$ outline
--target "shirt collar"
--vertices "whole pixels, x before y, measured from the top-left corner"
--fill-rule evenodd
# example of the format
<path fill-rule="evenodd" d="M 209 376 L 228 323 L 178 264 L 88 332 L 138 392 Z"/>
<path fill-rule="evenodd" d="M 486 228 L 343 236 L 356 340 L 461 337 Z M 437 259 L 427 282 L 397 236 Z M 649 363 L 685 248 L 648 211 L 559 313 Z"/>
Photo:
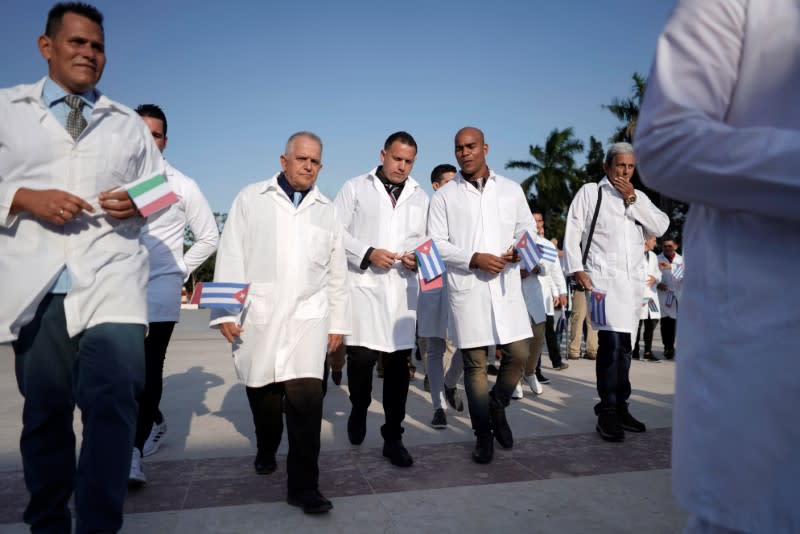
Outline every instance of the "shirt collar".
<path fill-rule="evenodd" d="M 258 191 L 262 194 L 266 193 L 271 190 L 277 191 L 282 190 L 289 198 L 291 200 L 293 196 L 289 194 L 286 189 L 284 189 L 280 182 L 282 177 L 287 186 L 291 187 L 282 172 L 279 172 L 262 184 Z M 329 199 L 320 193 L 318 188 L 314 185 L 309 190 L 302 192 L 304 201 L 307 195 L 313 201 L 318 201 L 324 203 L 328 203 Z M 291 188 L 292 193 L 295 191 Z"/>
<path fill-rule="evenodd" d="M 45 106 L 49 108 L 62 101 L 65 97 L 69 95 L 66 91 L 48 76 L 45 79 L 42 91 L 42 99 Z M 97 92 L 93 89 L 89 91 L 78 95 L 84 102 L 91 110 L 97 101 Z"/>

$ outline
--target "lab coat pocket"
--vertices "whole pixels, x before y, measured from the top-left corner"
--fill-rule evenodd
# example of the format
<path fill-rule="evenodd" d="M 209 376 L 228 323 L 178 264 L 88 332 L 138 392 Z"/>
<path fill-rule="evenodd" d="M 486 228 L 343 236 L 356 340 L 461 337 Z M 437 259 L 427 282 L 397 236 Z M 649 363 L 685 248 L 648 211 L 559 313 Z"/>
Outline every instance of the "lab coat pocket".
<path fill-rule="evenodd" d="M 331 232 L 326 229 L 312 225 L 308 226 L 307 241 L 307 245 L 308 255 L 312 263 L 320 267 L 327 267 L 330 261 L 332 248 L 331 243 Z"/>
<path fill-rule="evenodd" d="M 323 319 L 328 313 L 328 301 L 326 291 L 323 289 L 300 302 L 297 307 L 295 313 L 295 318 L 300 320 L 317 319 Z"/>
<path fill-rule="evenodd" d="M 274 309 L 274 283 L 251 283 L 249 288 L 246 306 L 245 307 L 245 316 L 242 320 L 253 324 L 263 325 L 267 323 Z"/>
<path fill-rule="evenodd" d="M 106 177 L 98 177 L 100 190 L 106 190 L 118 185 L 130 182 L 140 178 L 136 173 L 136 162 L 133 158 L 137 151 L 130 149 L 130 144 L 136 142 L 118 133 L 110 133 L 110 148 L 103 154 L 104 166 L 106 170 Z"/>

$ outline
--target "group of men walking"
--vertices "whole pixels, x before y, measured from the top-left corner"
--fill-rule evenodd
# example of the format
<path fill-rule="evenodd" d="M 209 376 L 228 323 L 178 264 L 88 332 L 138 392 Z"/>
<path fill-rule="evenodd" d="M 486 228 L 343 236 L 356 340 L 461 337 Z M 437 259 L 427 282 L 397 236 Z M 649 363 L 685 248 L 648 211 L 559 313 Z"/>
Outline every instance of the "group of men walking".
<path fill-rule="evenodd" d="M 250 284 L 242 311 L 216 310 L 210 321 L 231 345 L 237 375 L 245 386 L 257 433 L 256 473 L 274 473 L 285 413 L 289 443 L 287 501 L 309 513 L 327 512 L 333 506 L 318 490 L 318 470 L 325 356 L 345 344 L 351 408 L 347 424 L 348 439 L 357 446 L 365 439 L 375 363 L 383 360 L 383 454 L 395 466 L 409 468 L 414 462 L 402 439 L 409 380 L 408 359 L 419 331 L 427 340 L 434 407 L 445 398 L 456 406 L 455 382 L 442 363 L 448 342 L 458 351 L 476 443 L 471 457 L 478 463 L 492 462 L 495 442 L 508 449 L 515 443 L 504 411 L 523 377 L 535 389 L 537 356 L 530 350 L 542 323 L 535 283 L 553 270 L 542 264 L 523 272 L 515 246 L 523 234 L 539 234 L 520 185 L 494 173 L 487 163 L 488 146 L 480 129 L 465 126 L 455 134 L 454 151 L 459 169 L 438 168 L 432 199 L 410 175 L 418 151 L 415 139 L 406 132 L 395 132 L 384 142 L 378 167 L 347 182 L 332 202 L 315 185 L 322 166 L 322 140 L 311 131 L 292 134 L 280 158 L 280 170 L 271 179 L 245 187 L 233 203 L 219 246 L 215 280 Z M 13 343 L 17 383 L 24 398 L 20 447 L 30 500 L 23 516 L 34 531 L 72 531 L 69 500 L 74 491 L 77 532 L 119 531 L 128 480 L 145 483 L 140 457 L 155 449 L 167 425 L 158 411 L 164 355 L 178 314 L 180 288 L 186 276 L 217 248 L 216 223 L 196 184 L 166 163 L 167 119 L 156 105 L 142 105 L 134 112 L 96 90 L 105 65 L 103 17 L 95 8 L 80 2 L 54 5 L 38 44 L 49 74 L 37 83 L 0 90 L 0 270 L 7 283 L 0 313 L 0 341 Z M 618 441 L 646 427 L 631 414 L 629 367 L 641 320 L 644 328 L 644 357 L 652 356 L 653 309 L 643 304 L 658 295 L 666 358 L 675 357 L 674 313 L 681 288 L 676 242 L 666 241 L 662 257 L 651 259 L 652 239 L 665 233 L 669 218 L 630 183 L 636 163 L 632 145 L 618 142 L 607 151 L 603 180 L 582 186 L 569 208 L 564 244 L 566 272 L 575 277 L 596 334 L 597 431 L 605 440 Z M 707 353 L 682 365 L 676 434 L 677 485 L 694 514 L 690 527 L 705 532 L 798 524 L 786 497 L 798 462 L 775 463 L 791 440 L 776 426 L 791 417 L 754 417 L 755 433 L 773 438 L 749 471 L 775 483 L 770 500 L 702 501 L 712 495 L 735 491 L 739 469 L 730 469 L 729 456 L 709 457 L 704 424 L 724 436 L 736 435 L 738 419 L 716 416 L 711 390 L 736 400 L 735 380 L 712 380 L 715 369 Z M 766 11 L 686 1 L 669 23 L 673 38 L 661 41 L 654 73 L 654 94 L 645 101 L 642 137 L 652 179 L 685 183 L 666 168 L 680 159 L 663 142 L 681 128 L 664 128 L 677 116 L 694 121 L 698 132 L 727 141 L 761 135 L 763 116 L 733 89 L 760 76 L 730 75 L 730 107 L 708 96 L 706 112 L 693 115 L 672 85 L 672 71 L 694 48 L 674 45 L 681 39 L 693 43 L 693 25 L 719 19 L 726 20 L 725 64 L 763 68 L 742 50 L 760 40 L 743 38 L 748 31 L 762 36 Z M 732 169 L 727 151 L 710 165 L 689 153 L 684 167 L 716 185 L 729 175 L 749 196 L 711 185 L 686 196 L 701 203 L 693 218 L 749 246 L 765 235 L 785 245 L 792 234 L 778 220 L 796 222 L 796 209 L 779 192 L 791 189 L 789 176 L 765 160 Z M 696 330 L 708 322 L 729 333 L 697 300 L 708 287 L 709 297 L 731 306 L 750 301 L 713 277 L 697 274 L 688 306 L 692 340 L 712 352 Z M 142 218 L 125 185 L 152 175 L 164 175 L 179 201 L 150 219 Z M 415 248 L 430 238 L 447 266 L 442 288 L 421 294 Z M 776 124 L 775 139 L 792 146 L 779 162 L 796 157 L 796 114 L 766 115 Z M 698 232 L 692 243 L 698 256 L 736 252 Z M 84 440 L 77 463 L 72 422 L 74 406 L 81 408 Z M 779 177 L 761 192 L 749 178 L 763 166 Z M 492 345 L 502 354 L 496 381 L 490 389 L 487 366 Z M 762 318 L 753 321 L 787 334 L 795 323 Z M 777 397 L 770 390 L 742 413 L 764 415 L 761 405 Z M 188 252 L 182 252 L 183 228 L 188 222 L 198 240 Z M 773 390 L 796 392 L 796 377 L 786 374 Z M 709 465 L 717 471 L 697 483 L 691 476 Z M 776 94 L 798 75 L 788 75 L 771 86 Z M 729 349 L 730 366 L 740 372 L 745 364 Z M 775 288 L 761 284 L 764 294 L 776 302 Z M 741 254 L 734 256 L 746 268 L 754 259 Z M 789 368 L 784 345 L 776 353 Z M 671 147 L 694 148 L 680 138 Z M 731 116 L 742 124 L 720 126 Z M 750 435 L 737 450 L 755 443 Z M 748 210 L 776 220 L 750 217 Z M 738 330 L 731 339 L 748 342 Z"/>

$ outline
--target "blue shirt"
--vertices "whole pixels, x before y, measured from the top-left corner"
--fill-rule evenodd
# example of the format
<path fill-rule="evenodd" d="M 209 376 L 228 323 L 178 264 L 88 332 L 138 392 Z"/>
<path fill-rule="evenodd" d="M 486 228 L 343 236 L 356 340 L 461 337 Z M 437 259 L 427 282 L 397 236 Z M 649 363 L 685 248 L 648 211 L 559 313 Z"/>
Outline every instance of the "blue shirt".
<path fill-rule="evenodd" d="M 282 190 L 286 193 L 290 200 L 294 203 L 294 193 L 300 193 L 301 195 L 300 201 L 297 203 L 296 207 L 299 207 L 306 195 L 308 194 L 309 190 L 303 191 L 297 191 L 291 186 L 286 178 L 283 172 L 278 175 L 278 183 Z"/>
<path fill-rule="evenodd" d="M 67 119 L 71 109 L 64 99 L 69 94 L 48 76 L 45 81 L 42 92 L 42 101 L 62 126 L 66 128 Z M 67 293 L 71 286 L 72 281 L 68 269 L 63 268 L 49 292 L 63 294 Z M 84 105 L 81 111 L 88 124 L 93 109 L 97 99 L 96 91 L 93 90 L 79 95 L 84 102 Z"/>

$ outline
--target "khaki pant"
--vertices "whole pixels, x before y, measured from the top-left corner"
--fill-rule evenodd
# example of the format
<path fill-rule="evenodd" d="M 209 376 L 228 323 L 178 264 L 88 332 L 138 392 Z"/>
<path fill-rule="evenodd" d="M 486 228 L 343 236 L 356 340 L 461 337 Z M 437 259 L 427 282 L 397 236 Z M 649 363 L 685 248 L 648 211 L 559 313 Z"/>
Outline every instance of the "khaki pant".
<path fill-rule="evenodd" d="M 573 306 L 569 322 L 570 330 L 570 340 L 568 350 L 568 355 L 571 359 L 580 357 L 581 340 L 584 322 L 585 322 L 587 331 L 586 342 L 586 354 L 590 356 L 596 356 L 597 352 L 598 342 L 597 332 L 592 327 L 587 311 L 587 300 L 583 291 L 574 291 L 572 302 Z"/>

